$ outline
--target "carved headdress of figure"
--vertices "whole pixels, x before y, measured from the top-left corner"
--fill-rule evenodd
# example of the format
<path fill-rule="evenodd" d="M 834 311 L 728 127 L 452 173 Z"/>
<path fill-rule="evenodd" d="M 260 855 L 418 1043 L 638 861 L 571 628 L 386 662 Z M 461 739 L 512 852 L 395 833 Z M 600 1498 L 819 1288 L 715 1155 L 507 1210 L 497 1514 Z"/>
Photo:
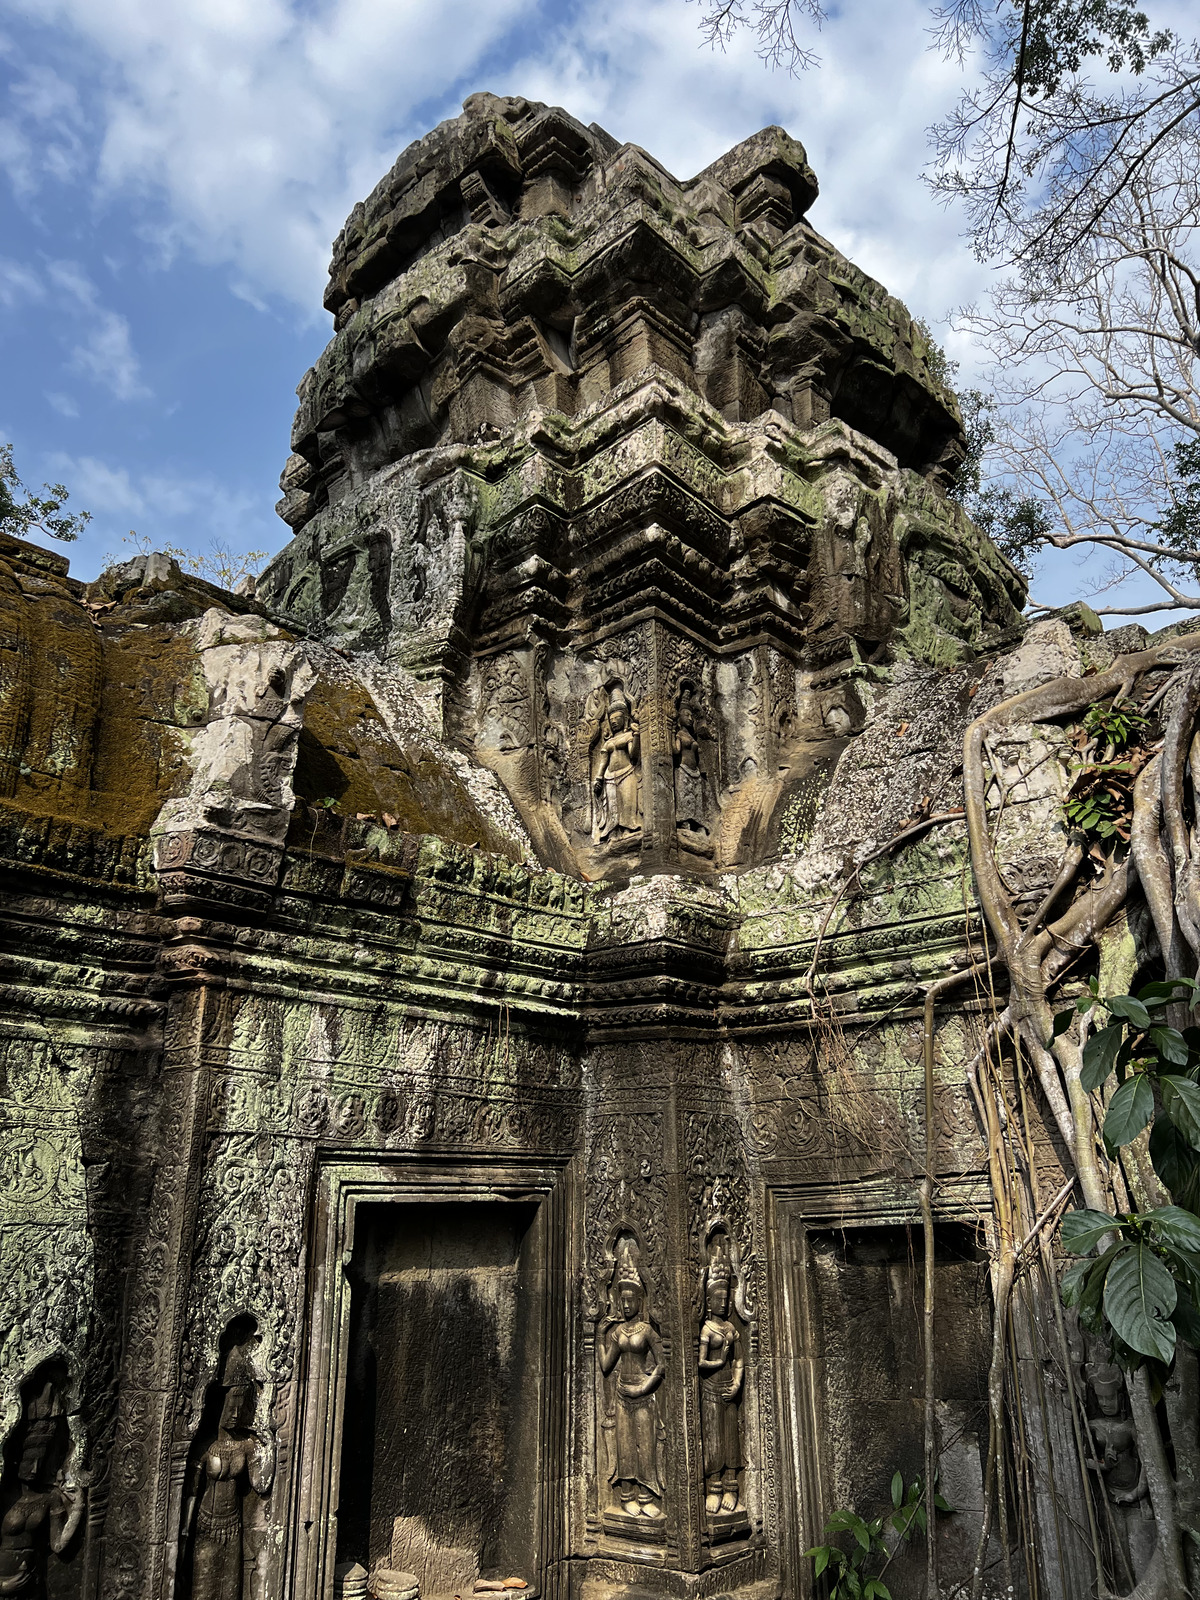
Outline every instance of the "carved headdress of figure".
<path fill-rule="evenodd" d="M 725 1288 L 730 1306 L 744 1322 L 749 1322 L 751 1314 L 747 1290 L 746 1274 L 743 1270 L 737 1243 L 724 1219 L 718 1219 L 708 1227 L 705 1243 L 706 1260 L 701 1269 L 699 1281 L 699 1304 L 701 1308 L 705 1306 L 710 1285 L 720 1284 Z"/>
<path fill-rule="evenodd" d="M 639 1264 L 640 1256 L 637 1242 L 632 1235 L 623 1233 L 616 1240 L 614 1267 L 611 1281 L 613 1305 L 619 1307 L 621 1292 L 626 1289 L 634 1289 L 645 1304 L 646 1286 Z"/>
<path fill-rule="evenodd" d="M 258 1377 L 252 1353 L 252 1340 L 233 1345 L 226 1356 L 221 1382 L 226 1394 L 221 1423 L 228 1427 L 253 1428 L 258 1396 Z"/>
<path fill-rule="evenodd" d="M 634 721 L 633 708 L 621 684 L 617 683 L 613 687 L 609 697 L 605 721 L 605 731 L 610 734 L 617 730 L 613 716 L 619 716 L 625 728 L 633 727 Z"/>

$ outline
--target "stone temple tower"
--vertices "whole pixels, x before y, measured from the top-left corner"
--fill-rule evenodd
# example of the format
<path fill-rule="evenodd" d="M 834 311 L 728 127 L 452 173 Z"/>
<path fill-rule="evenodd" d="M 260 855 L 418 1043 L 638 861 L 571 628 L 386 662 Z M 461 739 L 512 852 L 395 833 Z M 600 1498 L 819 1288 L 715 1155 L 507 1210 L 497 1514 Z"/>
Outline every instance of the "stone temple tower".
<path fill-rule="evenodd" d="M 942 665 L 993 645 L 1016 625 L 1022 585 L 946 495 L 964 448 L 955 399 L 931 373 L 925 339 L 903 307 L 836 253 L 804 220 L 818 189 L 802 147 L 780 129 L 766 129 L 684 184 L 645 154 L 552 108 L 476 94 L 463 112 L 403 155 L 337 238 L 326 299 L 338 332 L 302 385 L 280 511 L 298 536 L 265 575 L 259 593 L 302 628 L 412 672 L 442 733 L 498 774 L 546 864 L 589 879 L 662 871 L 707 874 L 761 860 L 792 800 L 800 806 L 865 713 L 855 684 L 897 654 Z"/>
<path fill-rule="evenodd" d="M 988 1431 L 990 1169 L 971 1090 L 991 1000 L 971 987 L 923 1018 L 930 982 L 970 971 L 983 939 L 960 804 L 963 731 L 980 712 L 1044 672 L 1097 665 L 1062 620 L 1026 638 L 1023 583 L 953 499 L 963 427 L 918 325 L 809 224 L 818 181 L 794 138 L 766 128 L 688 181 L 558 108 L 482 94 L 401 156 L 336 239 L 326 300 L 334 335 L 302 385 L 279 511 L 295 534 L 250 592 L 226 593 L 151 555 L 79 584 L 57 554 L 0 540 L 0 1245 L 6 1314 L 0 1329 L 0 1586 L 56 1600 L 317 1600 L 368 1593 L 466 1600 L 500 1586 L 548 1600 L 795 1600 L 814 1593 L 810 1548 L 834 1506 L 874 1514 L 922 1471 L 929 1415 L 945 1499 L 935 1545 L 946 1590 L 969 1581 L 979 1535 Z M 1010 1551 L 986 1542 L 989 1573 L 1020 1557 L 1053 1600 L 1087 1594 L 1087 1473 L 1036 1476 Z M 1042 758 L 996 822 L 1010 880 L 1035 904 L 1055 881 L 1062 802 Z M 1074 1448 L 1069 1393 L 1089 1394 L 1082 1346 L 1070 1371 L 1035 1365 L 1019 1326 L 1024 1438 L 1049 1461 Z M 914 1545 L 888 1566 L 896 1600 L 923 1594 L 925 1553 Z M 934 1239 L 935 1360 L 925 1367 L 923 1239 Z M 1064 1182 L 1052 1128 L 1031 1147 L 1047 1195 Z M 1113 1514 L 1135 1569 L 1137 1507 Z"/>

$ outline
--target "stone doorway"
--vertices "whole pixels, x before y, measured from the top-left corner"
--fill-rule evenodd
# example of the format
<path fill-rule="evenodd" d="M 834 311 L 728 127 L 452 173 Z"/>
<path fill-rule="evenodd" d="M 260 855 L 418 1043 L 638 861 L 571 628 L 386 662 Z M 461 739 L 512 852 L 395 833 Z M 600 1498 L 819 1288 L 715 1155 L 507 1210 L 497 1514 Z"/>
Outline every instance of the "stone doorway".
<path fill-rule="evenodd" d="M 566 1238 L 562 1168 L 533 1162 L 332 1162 L 318 1174 L 298 1458 L 292 1475 L 284 1593 L 291 1600 L 334 1600 L 338 1566 L 416 1572 L 423 1598 L 469 1594 L 476 1577 L 522 1577 L 524 1597 L 562 1600 L 565 1397 Z"/>
<path fill-rule="evenodd" d="M 538 1487 L 538 1418 L 542 1360 L 534 1202 L 468 1201 L 366 1205 L 358 1211 L 354 1252 L 347 1270 L 350 1286 L 350 1323 L 339 1479 L 337 1561 L 410 1572 L 419 1577 L 422 1597 L 468 1595 L 477 1578 L 521 1577 L 536 1588 L 535 1510 Z"/>
<path fill-rule="evenodd" d="M 779 1204 L 780 1243 L 788 1258 L 784 1325 L 791 1358 L 786 1364 L 785 1414 L 789 1417 L 787 1448 L 800 1489 L 789 1543 L 796 1593 L 809 1593 L 812 1568 L 800 1552 L 822 1540 L 826 1518 L 836 1508 L 848 1508 L 868 1519 L 891 1509 L 890 1483 L 897 1469 L 908 1484 L 924 1470 L 924 1359 L 922 1335 L 924 1252 L 920 1220 L 878 1217 L 862 1223 L 804 1216 L 793 1201 Z M 935 1226 L 936 1406 L 940 1446 L 938 1487 L 956 1511 L 938 1520 L 939 1578 L 949 1586 L 970 1578 L 982 1504 L 982 1447 L 987 1437 L 987 1381 L 991 1341 L 992 1304 L 987 1255 L 975 1225 L 943 1220 Z M 890 1562 L 885 1582 L 896 1600 L 917 1600 L 925 1588 L 925 1547 L 919 1539 Z"/>

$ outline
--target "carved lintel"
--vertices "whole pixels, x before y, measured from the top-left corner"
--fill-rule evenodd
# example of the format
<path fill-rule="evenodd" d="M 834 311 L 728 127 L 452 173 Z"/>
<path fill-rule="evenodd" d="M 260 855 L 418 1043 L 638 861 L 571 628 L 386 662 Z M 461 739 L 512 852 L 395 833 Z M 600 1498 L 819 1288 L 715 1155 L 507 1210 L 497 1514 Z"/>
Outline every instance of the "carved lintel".
<path fill-rule="evenodd" d="M 214 831 L 183 830 L 163 833 L 155 840 L 155 862 L 164 909 L 172 912 L 217 908 L 224 911 L 235 909 L 260 911 L 268 908 L 280 879 L 284 847 Z"/>

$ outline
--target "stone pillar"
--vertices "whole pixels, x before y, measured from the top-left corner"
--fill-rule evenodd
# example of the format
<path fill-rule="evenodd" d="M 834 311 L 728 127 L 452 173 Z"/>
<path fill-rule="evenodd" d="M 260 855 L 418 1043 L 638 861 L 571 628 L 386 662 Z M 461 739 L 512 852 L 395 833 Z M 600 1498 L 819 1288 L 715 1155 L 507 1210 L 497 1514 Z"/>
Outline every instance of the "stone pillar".
<path fill-rule="evenodd" d="M 743 1141 L 721 1070 L 713 1006 L 731 915 L 716 893 L 697 916 L 680 917 L 670 881 L 660 878 L 614 895 L 608 934 L 593 950 L 599 1003 L 588 1081 L 589 1109 L 582 1188 L 582 1309 L 578 1401 L 585 1411 L 582 1513 L 572 1546 L 588 1563 L 573 1564 L 574 1581 L 600 1585 L 605 1592 L 627 1585 L 676 1595 L 741 1590 L 762 1580 L 777 1564 L 765 1544 L 758 1484 L 764 1449 L 758 1394 L 767 1377 L 757 1369 L 752 1276 L 758 1247 Z M 657 967 L 660 1002 L 653 1019 L 636 1006 L 637 973 Z"/>
<path fill-rule="evenodd" d="M 181 1334 L 185 1312 L 208 1104 L 204 1044 L 221 1025 L 221 991 L 202 982 L 179 989 L 168 1004 L 161 1083 L 160 1130 L 155 1146 L 162 1154 L 154 1178 L 139 1265 L 129 1288 L 127 1337 L 122 1365 L 108 1514 L 101 1550 L 100 1600 L 145 1600 L 169 1591 L 167 1520 L 173 1411 L 179 1376 Z"/>

